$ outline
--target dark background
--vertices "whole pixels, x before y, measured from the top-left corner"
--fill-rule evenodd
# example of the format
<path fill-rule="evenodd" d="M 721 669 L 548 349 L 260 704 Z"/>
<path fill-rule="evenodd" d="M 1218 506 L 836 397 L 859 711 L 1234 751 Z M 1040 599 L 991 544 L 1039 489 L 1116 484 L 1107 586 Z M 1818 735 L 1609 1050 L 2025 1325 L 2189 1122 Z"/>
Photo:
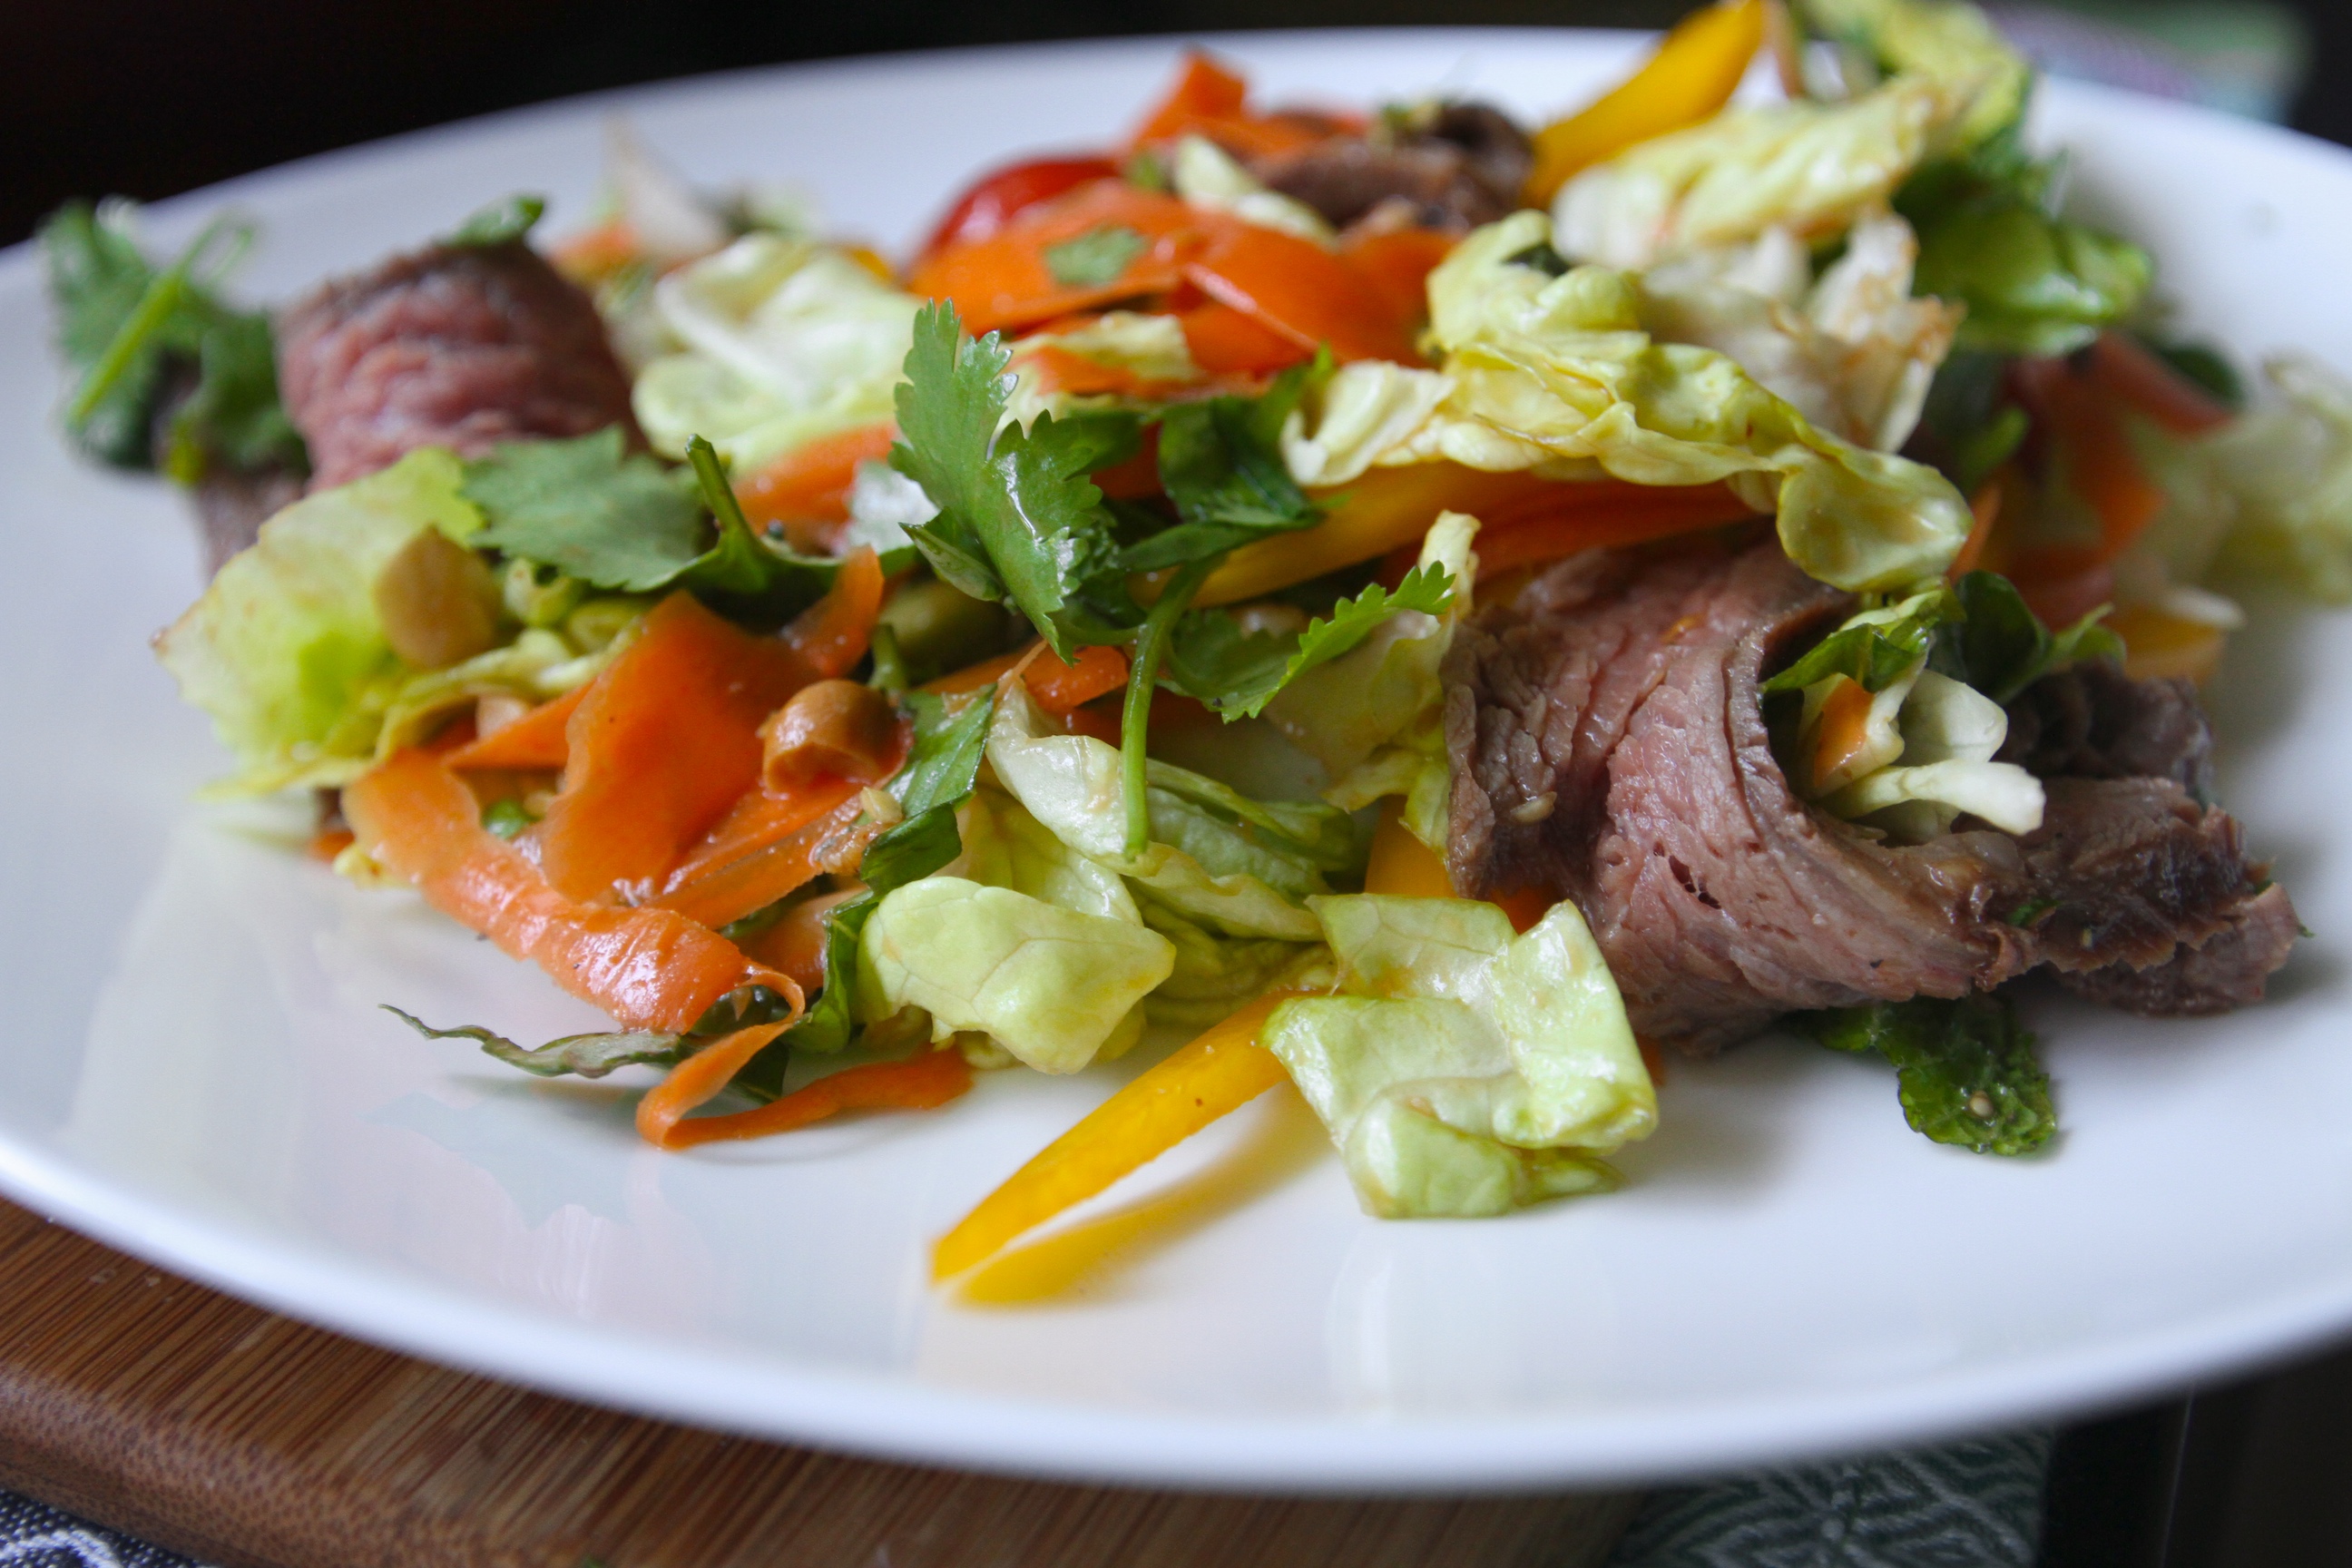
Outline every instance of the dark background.
<path fill-rule="evenodd" d="M 118 193 L 152 199 L 314 152 L 480 112 L 602 88 L 745 65 L 888 50 L 1063 37 L 1349 24 L 1514 24 L 1658 26 L 1673 20 L 1691 0 L 997 0 L 980 5 L 928 0 L 5 0 L 8 21 L 0 30 L 0 244 L 24 238 L 38 217 L 68 196 Z M 2352 97 L 2337 86 L 2352 58 L 2352 0 L 2290 0 L 2308 18 L 2315 59 L 2293 122 L 2316 133 L 2352 142 Z"/>
<path fill-rule="evenodd" d="M 899 49 L 1067 37 L 1317 26 L 1439 23 L 1661 26 L 1691 0 L 1008 0 L 953 6 L 932 0 L 0 0 L 0 245 L 25 238 L 39 217 L 68 196 L 119 193 L 152 200 L 291 158 L 454 119 L 591 89 L 756 64 Z M 2067 1429 L 2053 1463 L 2044 1568 L 2284 1568 L 2352 1563 L 2352 1352 Z M 2352 64 L 2352 0 L 2291 0 L 2308 26 L 2311 67 L 2290 121 L 2317 135 L 2352 143 L 2352 96 L 2340 86 Z"/>

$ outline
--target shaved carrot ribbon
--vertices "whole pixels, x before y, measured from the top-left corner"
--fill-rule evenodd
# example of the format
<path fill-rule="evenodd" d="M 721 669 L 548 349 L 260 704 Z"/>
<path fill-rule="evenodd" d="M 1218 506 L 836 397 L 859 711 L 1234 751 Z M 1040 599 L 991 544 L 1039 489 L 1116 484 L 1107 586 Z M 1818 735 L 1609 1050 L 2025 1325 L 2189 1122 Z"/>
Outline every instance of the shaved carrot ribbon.
<path fill-rule="evenodd" d="M 1589 489 L 1601 492 L 1587 496 L 1538 497 L 1517 508 L 1507 510 L 1481 531 L 1475 544 L 1481 574 L 1491 574 L 1556 559 L 1588 549 L 1632 545 L 1755 516 L 1754 509 L 1724 486 L 1654 487 L 1609 485 L 1554 487 L 1570 492 Z M 1542 510 L 1547 500 L 1557 502 L 1556 510 Z"/>
<path fill-rule="evenodd" d="M 1973 522 L 1970 532 L 1946 573 L 1947 580 L 1956 583 L 1959 578 L 1979 568 L 1986 557 L 2003 507 L 2006 464 L 1979 486 L 1970 501 Z"/>
<path fill-rule="evenodd" d="M 2126 333 L 2111 331 L 2102 333 L 2091 349 L 2088 365 L 2090 376 L 2103 389 L 2174 435 L 2191 436 L 2206 433 L 2230 422 L 2235 416 L 2231 410 Z"/>
<path fill-rule="evenodd" d="M 918 264 L 908 282 L 910 292 L 953 301 L 966 331 L 976 335 L 993 330 L 1023 327 L 1135 296 L 1168 292 L 1182 280 L 1182 264 L 1207 245 L 1213 215 L 1202 214 L 1173 196 L 1150 193 L 1112 179 L 1083 185 L 1069 195 L 1031 209 L 986 239 L 950 247 Z M 1054 267 L 1058 246 L 1111 230 L 1124 230 L 1142 244 L 1117 273 L 1098 280 L 1069 283 Z"/>
<path fill-rule="evenodd" d="M 1541 129 L 1533 139 L 1536 161 L 1523 193 L 1528 205 L 1545 206 L 1570 176 L 1641 142 L 1708 120 L 1729 100 L 1763 38 L 1766 17 L 1764 0 L 1729 0 L 1690 14 L 1669 33 L 1648 60 L 1630 79 L 1581 110 Z"/>
<path fill-rule="evenodd" d="M 653 1141 L 665 1149 L 677 1150 L 711 1142 L 764 1137 L 797 1130 L 845 1111 L 936 1109 L 962 1096 L 973 1081 L 971 1068 L 959 1050 L 927 1050 L 907 1060 L 860 1065 L 830 1074 L 759 1108 L 729 1114 L 688 1120 L 667 1119 Z M 643 1131 L 647 1121 L 641 1108 L 638 1125 Z"/>
<path fill-rule="evenodd" d="M 501 729 L 477 738 L 447 754 L 448 765 L 459 769 L 499 769 L 562 768 L 569 759 L 568 723 L 586 694 L 588 684 L 584 684 L 540 705 Z"/>
<path fill-rule="evenodd" d="M 740 847 L 699 854 L 670 877 L 653 904 L 714 928 L 745 918 L 785 898 L 835 864 L 848 861 L 865 807 L 859 787 L 845 784 L 842 795 L 822 813 L 755 839 L 746 835 Z M 780 807 L 775 822 L 789 819 Z M 811 803 L 826 797 L 813 793 Z"/>
<path fill-rule="evenodd" d="M 345 788 L 341 801 L 362 851 L 413 883 L 434 907 L 495 942 L 511 956 L 533 960 L 565 990 L 602 1007 L 625 1027 L 677 1033 L 690 1028 L 723 996 L 746 984 L 763 984 L 797 1002 L 801 989 L 787 977 L 752 963 L 724 938 L 671 911 L 574 901 L 550 885 L 522 851 L 483 829 L 471 789 L 440 760 L 421 751 L 397 753 Z"/>
<path fill-rule="evenodd" d="M 1085 647 L 1074 663 L 1065 664 L 1049 649 L 1037 653 L 1034 645 L 963 668 L 927 684 L 922 690 L 944 696 L 977 690 L 1024 665 L 1023 681 L 1043 710 L 1058 717 L 1094 699 L 1122 688 L 1128 679 L 1128 662 L 1118 650 L 1100 644 Z"/>
<path fill-rule="evenodd" d="M 779 525 L 794 549 L 827 551 L 848 515 L 848 497 L 861 462 L 886 459 L 897 437 L 896 425 L 887 421 L 823 436 L 799 446 L 734 486 L 748 521 L 757 530 Z"/>
<path fill-rule="evenodd" d="M 932 1258 L 934 1280 L 945 1280 L 981 1263 L 1023 1234 L 1101 1191 L 1215 1121 L 1285 1080 L 1285 1068 L 1256 1039 L 1274 1010 L 1296 993 L 1277 992 L 1256 998 L 1135 1079 L 1016 1172 L 936 1243 Z"/>
<path fill-rule="evenodd" d="M 674 1067 L 662 1082 L 640 1099 L 634 1119 L 639 1136 L 659 1147 L 669 1148 L 674 1129 L 690 1111 L 719 1093 L 753 1058 L 790 1026 L 790 1020 L 746 1027 L 724 1037 Z"/>
<path fill-rule="evenodd" d="M 1342 129 L 1361 129 L 1351 117 L 1250 113 L 1246 109 L 1245 79 L 1197 49 L 1189 52 L 1170 93 L 1150 111 L 1129 142 L 1130 150 L 1163 143 L 1188 134 L 1201 134 L 1244 158 L 1281 154 L 1304 150 Z"/>
<path fill-rule="evenodd" d="M 1868 723 L 1874 706 L 1873 694 L 1860 683 L 1842 676 L 1821 707 L 1811 771 L 1813 781 L 1831 780 L 1850 765 L 1863 752 L 1869 740 Z"/>

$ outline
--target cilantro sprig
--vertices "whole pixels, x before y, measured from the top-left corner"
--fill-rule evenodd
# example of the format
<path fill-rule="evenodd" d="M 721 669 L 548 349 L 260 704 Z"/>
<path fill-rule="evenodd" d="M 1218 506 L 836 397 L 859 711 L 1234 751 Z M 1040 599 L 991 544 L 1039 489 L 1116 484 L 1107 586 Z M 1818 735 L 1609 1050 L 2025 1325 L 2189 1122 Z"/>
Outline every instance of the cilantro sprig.
<path fill-rule="evenodd" d="M 1443 616 L 1452 604 L 1455 581 L 1441 565 L 1415 567 L 1392 592 L 1375 582 L 1352 598 L 1343 598 L 1297 634 L 1245 633 L 1232 616 L 1215 610 L 1185 616 L 1171 648 L 1167 674 L 1172 685 L 1229 719 L 1257 715 L 1276 694 L 1308 670 L 1349 653 L 1393 614 L 1407 610 Z"/>
<path fill-rule="evenodd" d="M 1797 1015 L 1789 1021 L 1795 1028 L 1833 1049 L 1854 1053 L 1876 1052 L 1897 1069 L 1897 1095 L 1909 1126 L 1932 1140 L 1985 1153 L 2012 1156 L 2032 1152 L 2044 1145 L 2058 1128 L 2049 1079 L 2034 1055 L 2035 1038 L 2003 996 L 1979 994 L 1950 1001 L 1928 998 Z"/>

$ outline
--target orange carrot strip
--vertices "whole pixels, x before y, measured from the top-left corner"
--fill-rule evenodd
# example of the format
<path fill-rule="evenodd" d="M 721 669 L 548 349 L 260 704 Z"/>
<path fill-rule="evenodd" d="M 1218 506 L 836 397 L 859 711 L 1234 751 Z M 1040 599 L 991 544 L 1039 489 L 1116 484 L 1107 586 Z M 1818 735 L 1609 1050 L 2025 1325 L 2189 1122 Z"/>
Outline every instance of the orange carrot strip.
<path fill-rule="evenodd" d="M 459 769 L 563 768 L 568 760 L 568 724 L 589 688 L 586 683 L 541 704 L 503 728 L 472 741 L 447 754 L 448 765 Z"/>
<path fill-rule="evenodd" d="M 1058 717 L 1097 697 L 1124 687 L 1129 675 L 1126 657 L 1115 648 L 1097 644 L 1081 648 L 1074 664 L 1064 664 L 1049 648 L 1031 659 L 1031 646 L 958 670 L 927 684 L 921 689 L 943 696 L 975 690 L 999 679 L 1028 658 L 1023 680 L 1043 709 Z"/>
<path fill-rule="evenodd" d="M 344 789 L 341 802 L 361 846 L 372 858 L 416 886 L 432 906 L 488 938 L 511 956 L 534 960 L 561 987 L 604 1009 L 625 1027 L 679 1032 L 690 1027 L 722 996 L 742 985 L 759 982 L 794 997 L 799 988 L 788 978 L 752 963 L 724 938 L 670 911 L 578 902 L 551 888 L 523 852 L 481 828 L 476 799 L 464 782 L 441 761 L 420 751 L 399 752 Z"/>
<path fill-rule="evenodd" d="M 1240 115 L 1246 99 L 1246 80 L 1237 72 L 1225 68 L 1202 50 L 1188 49 L 1177 79 L 1162 100 L 1146 116 L 1130 139 L 1130 149 L 1180 136 L 1201 119 Z"/>
<path fill-rule="evenodd" d="M 2002 508 L 2004 479 L 1998 471 L 1981 483 L 1969 501 L 1973 519 L 1971 531 L 1946 573 L 1948 581 L 1955 582 L 1978 567 L 1984 558 Z"/>
<path fill-rule="evenodd" d="M 854 782 L 825 776 L 790 792 L 771 792 L 756 785 L 737 801 L 725 816 L 687 852 L 669 876 L 667 887 L 673 890 L 718 873 L 729 866 L 763 851 L 857 795 L 861 786 Z"/>
<path fill-rule="evenodd" d="M 1415 365 L 1422 363 L 1406 322 L 1381 289 L 1343 258 L 1304 238 L 1253 225 L 1231 222 L 1221 225 L 1207 250 L 1183 268 L 1185 277 L 1204 293 L 1308 349 L 1326 344 L 1338 361 L 1385 360 Z"/>
<path fill-rule="evenodd" d="M 856 889 L 821 894 L 797 901 L 768 928 L 738 943 L 747 956 L 791 977 L 807 992 L 815 992 L 824 984 L 826 936 L 824 920 L 839 905 L 859 895 Z"/>
<path fill-rule="evenodd" d="M 1427 314 L 1426 278 L 1452 249 L 1454 237 L 1436 231 L 1415 227 L 1362 237 L 1346 245 L 1341 254 L 1381 296 L 1399 322 L 1415 322 Z"/>
<path fill-rule="evenodd" d="M 1481 574 L 1496 574 L 1596 547 L 1629 545 L 1733 521 L 1754 515 L 1753 509 L 1722 485 L 1664 488 L 1627 487 L 1614 495 L 1558 498 L 1559 510 L 1528 514 L 1544 499 L 1502 514 L 1505 520 L 1482 530 L 1475 545 Z"/>
<path fill-rule="evenodd" d="M 1206 1126 L 1285 1079 L 1285 1068 L 1255 1038 L 1270 1016 L 1293 993 L 1276 992 L 1255 999 L 1130 1082 L 1007 1179 L 934 1246 L 932 1279 L 941 1281 L 975 1266 L 1022 1234 L 1104 1189 Z"/>
<path fill-rule="evenodd" d="M 866 653 L 887 584 L 877 552 L 869 547 L 861 547 L 844 559 L 827 593 L 782 630 L 780 639 L 801 660 L 805 675 L 794 687 L 822 679 L 844 677 Z"/>
<path fill-rule="evenodd" d="M 556 269 L 576 284 L 592 289 L 606 280 L 641 255 L 642 246 L 631 224 L 618 216 L 557 244 L 550 258 Z"/>
<path fill-rule="evenodd" d="M 848 514 L 848 495 L 860 463 L 887 458 L 897 435 L 895 424 L 886 421 L 821 437 L 799 446 L 735 486 L 737 497 L 753 528 L 763 531 L 771 524 L 781 525 L 796 549 L 825 549 Z"/>
<path fill-rule="evenodd" d="M 680 591 L 648 614 L 641 634 L 593 681 L 568 725 L 568 757 L 561 788 L 533 835 L 548 881 L 570 897 L 583 900 L 611 898 L 619 884 L 643 885 L 665 875 L 688 846 L 707 830 L 756 781 L 761 755 L 756 730 L 761 720 L 810 678 L 809 665 L 783 642 L 745 634 Z"/>
<path fill-rule="evenodd" d="M 1811 774 L 1815 781 L 1833 776 L 1861 752 L 1868 740 L 1868 720 L 1874 706 L 1873 694 L 1858 682 L 1842 677 L 1821 707 Z"/>
<path fill-rule="evenodd" d="M 754 1138 L 791 1131 L 848 1110 L 935 1109 L 961 1096 L 971 1085 L 971 1070 L 960 1051 L 929 1049 L 910 1059 L 858 1066 L 828 1075 L 757 1109 L 730 1114 L 669 1122 L 656 1142 L 667 1149 L 676 1150 L 714 1141 Z"/>
<path fill-rule="evenodd" d="M 2231 421 L 2233 412 L 2127 334 L 2112 331 L 2101 333 L 2088 356 L 2091 379 L 2110 395 L 2175 435 L 2189 436 L 2206 433 Z"/>
<path fill-rule="evenodd" d="M 2164 508 L 2167 497 L 2142 469 L 2115 400 L 2091 378 L 2077 376 L 2064 359 L 2017 361 L 2011 374 L 2021 399 L 2035 414 L 2063 454 L 2066 480 L 2100 521 L 2099 560 L 2109 563 L 2127 549 Z"/>
<path fill-rule="evenodd" d="M 1269 373 L 1299 363 L 1311 357 L 1312 350 L 1234 308 L 1214 300 L 1176 312 L 1194 362 L 1211 374 Z"/>
<path fill-rule="evenodd" d="M 1233 220 L 1197 211 L 1175 197 L 1145 192 L 1118 180 L 1095 182 L 1022 214 L 1002 231 L 982 240 L 951 247 L 918 264 L 907 285 L 916 294 L 953 301 L 966 331 L 977 334 L 994 329 L 1021 327 L 1129 297 L 1166 292 L 1182 280 L 1182 264 L 1204 247 L 1213 228 L 1240 226 Z M 1107 228 L 1126 229 L 1147 242 L 1118 275 L 1097 283 L 1072 284 L 1056 278 L 1049 254 L 1055 247 Z"/>
<path fill-rule="evenodd" d="M 639 1099 L 635 1120 L 639 1136 L 658 1147 L 670 1148 L 673 1130 L 688 1112 L 719 1093 L 754 1056 L 791 1025 L 790 1020 L 740 1029 L 709 1045 L 673 1068 L 662 1083 Z"/>
<path fill-rule="evenodd" d="M 807 884 L 834 860 L 864 807 L 856 793 L 822 814 L 782 834 L 724 860 L 715 857 L 698 858 L 690 874 L 684 868 L 672 876 L 655 903 L 714 929 L 763 910 Z"/>

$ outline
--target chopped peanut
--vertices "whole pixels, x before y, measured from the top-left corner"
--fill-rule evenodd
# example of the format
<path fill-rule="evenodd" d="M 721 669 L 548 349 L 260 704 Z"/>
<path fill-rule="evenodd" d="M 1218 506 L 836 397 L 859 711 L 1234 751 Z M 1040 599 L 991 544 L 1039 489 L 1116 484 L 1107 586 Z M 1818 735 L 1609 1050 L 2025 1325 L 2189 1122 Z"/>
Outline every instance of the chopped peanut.
<path fill-rule="evenodd" d="M 879 691 L 848 679 L 825 679 L 803 687 L 761 726 L 763 746 L 762 782 L 771 790 L 783 790 L 825 774 L 863 783 L 877 782 L 887 775 L 898 759 L 897 721 L 891 701 Z"/>
<path fill-rule="evenodd" d="M 441 668 L 488 650 L 497 644 L 500 593 L 492 574 L 475 552 L 429 527 L 420 532 L 388 561 L 373 584 L 372 598 L 390 646 L 404 661 L 422 668 Z"/>

